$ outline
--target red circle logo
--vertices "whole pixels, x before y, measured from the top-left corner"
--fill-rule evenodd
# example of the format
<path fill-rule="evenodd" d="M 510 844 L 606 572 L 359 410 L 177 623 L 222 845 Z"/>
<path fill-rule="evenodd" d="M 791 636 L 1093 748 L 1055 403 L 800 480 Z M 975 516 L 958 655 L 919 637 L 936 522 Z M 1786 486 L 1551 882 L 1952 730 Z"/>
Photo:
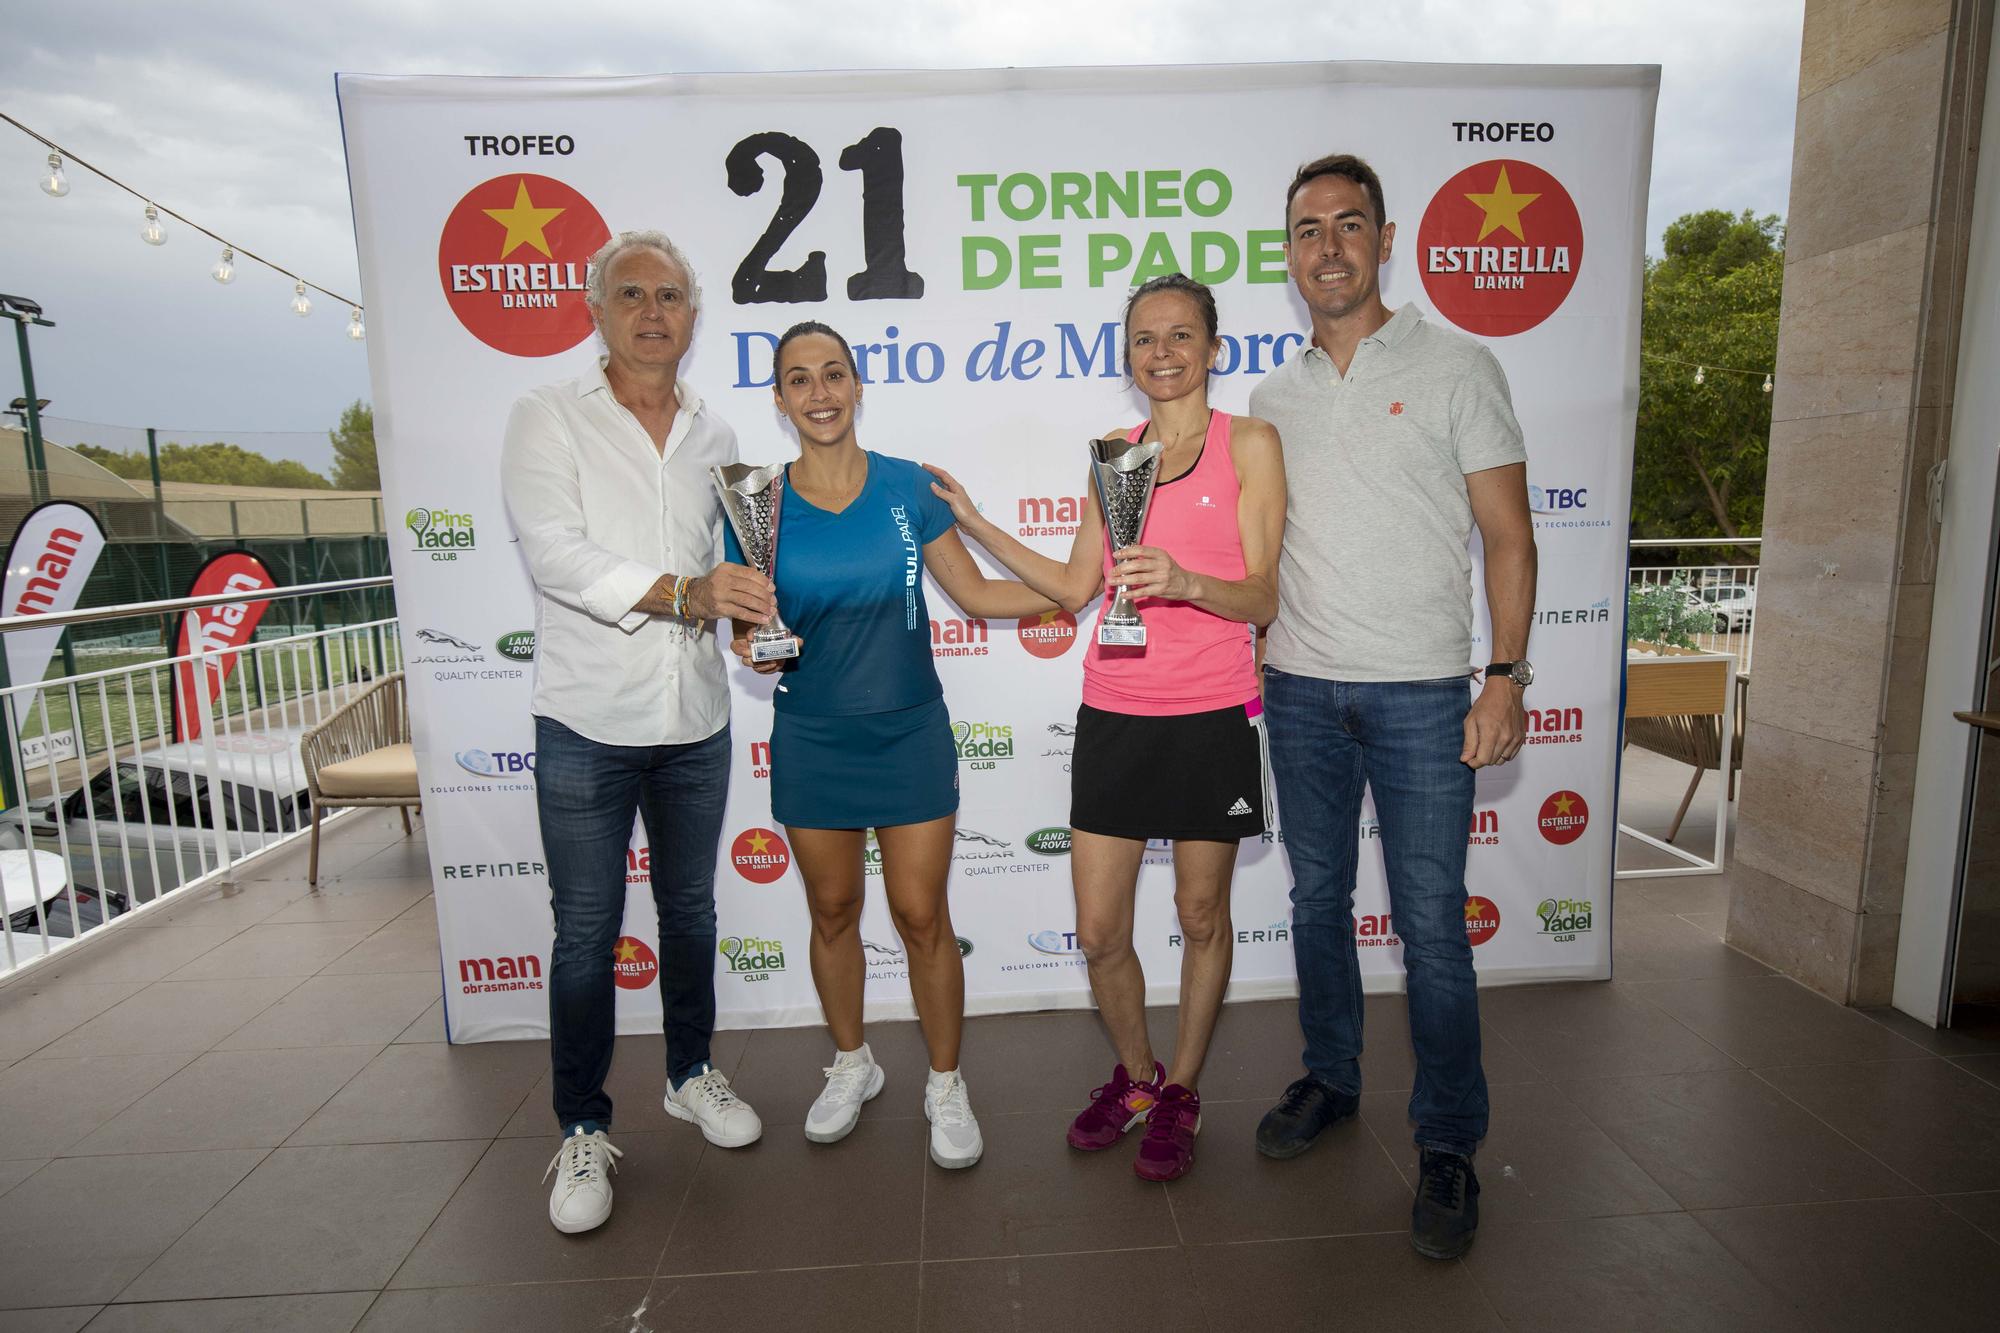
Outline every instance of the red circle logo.
<path fill-rule="evenodd" d="M 1562 790 L 1554 793 L 1546 799 L 1539 813 L 1538 824 L 1542 836 L 1550 842 L 1559 845 L 1574 843 L 1584 832 L 1590 816 L 1584 797 L 1574 791 Z"/>
<path fill-rule="evenodd" d="M 1491 899 L 1476 895 L 1468 895 L 1465 908 L 1465 926 L 1469 943 L 1476 947 L 1490 940 L 1500 927 L 1500 916 L 1497 906 Z"/>
<path fill-rule="evenodd" d="M 1017 631 L 1021 644 L 1029 653 L 1040 658 L 1051 659 L 1062 656 L 1077 638 L 1078 623 L 1075 617 L 1065 610 L 1058 609 L 1020 619 L 1017 623 Z"/>
<path fill-rule="evenodd" d="M 621 936 L 614 947 L 613 966 L 614 981 L 618 987 L 631 990 L 644 989 L 653 983 L 658 973 L 658 965 L 655 953 L 644 941 L 630 936 Z"/>
<path fill-rule="evenodd" d="M 1437 310 L 1457 326 L 1477 335 L 1502 336 L 1523 333 L 1544 321 L 1560 307 L 1574 285 L 1583 254 L 1583 228 L 1573 200 L 1555 177 L 1534 164 L 1511 158 L 1478 163 L 1457 173 L 1440 188 L 1423 214 L 1418 231 L 1418 263 L 1425 289 Z"/>
<path fill-rule="evenodd" d="M 773 830 L 762 828 L 750 828 L 740 833 L 732 843 L 731 858 L 737 872 L 745 878 L 757 883 L 772 883 L 783 875 L 790 864 L 789 849 L 781 837 Z"/>
<path fill-rule="evenodd" d="M 608 228 L 593 205 L 570 185 L 546 176 L 520 172 L 488 180 L 470 190 L 452 210 L 441 233 L 438 255 L 439 275 L 449 304 L 467 331 L 492 348 L 518 357 L 546 357 L 570 350 L 589 336 L 594 327 L 584 299 L 588 260 L 610 237 Z"/>

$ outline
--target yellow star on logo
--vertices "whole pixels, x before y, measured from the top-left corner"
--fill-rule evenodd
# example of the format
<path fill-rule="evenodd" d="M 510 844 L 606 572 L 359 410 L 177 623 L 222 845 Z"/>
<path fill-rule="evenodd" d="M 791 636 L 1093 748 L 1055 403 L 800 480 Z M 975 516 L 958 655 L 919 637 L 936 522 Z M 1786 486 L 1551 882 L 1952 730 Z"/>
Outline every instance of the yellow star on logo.
<path fill-rule="evenodd" d="M 615 949 L 615 954 L 618 962 L 628 964 L 633 962 L 637 959 L 638 951 L 638 945 L 628 938 L 620 940 Z"/>
<path fill-rule="evenodd" d="M 770 845 L 770 840 L 762 830 L 755 830 L 749 835 L 748 842 L 753 854 L 762 855 Z"/>
<path fill-rule="evenodd" d="M 1574 804 L 1574 798 L 1566 791 L 1553 797 L 1553 804 L 1558 814 L 1564 816 L 1569 814 Z"/>
<path fill-rule="evenodd" d="M 530 246 L 552 259 L 552 251 L 544 233 L 545 226 L 566 210 L 562 208 L 539 208 L 533 205 L 525 179 L 517 181 L 517 195 L 511 208 L 481 210 L 505 227 L 505 237 L 500 257 L 504 259 L 523 243 Z"/>
<path fill-rule="evenodd" d="M 1043 626 L 1053 624 L 1062 612 L 1058 609 L 1039 613 L 1039 624 Z"/>
<path fill-rule="evenodd" d="M 1468 193 L 1465 197 L 1483 210 L 1484 216 L 1477 240 L 1483 241 L 1493 231 L 1503 229 L 1509 231 L 1519 240 L 1526 240 L 1521 224 L 1521 215 L 1524 209 L 1541 197 L 1539 193 L 1517 193 L 1512 190 L 1506 167 L 1501 165 L 1496 185 L 1490 193 Z"/>

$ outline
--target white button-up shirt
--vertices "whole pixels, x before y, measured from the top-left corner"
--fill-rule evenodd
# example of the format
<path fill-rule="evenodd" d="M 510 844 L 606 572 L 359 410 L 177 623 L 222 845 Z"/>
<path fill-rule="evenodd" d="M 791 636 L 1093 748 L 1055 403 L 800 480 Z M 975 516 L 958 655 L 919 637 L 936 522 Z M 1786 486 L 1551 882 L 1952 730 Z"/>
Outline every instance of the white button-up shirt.
<path fill-rule="evenodd" d="M 722 511 L 707 469 L 739 460 L 735 433 L 684 381 L 676 384 L 679 411 L 660 451 L 633 414 L 614 398 L 601 361 L 583 376 L 533 390 L 514 404 L 506 430 L 501 466 L 506 503 L 538 589 L 536 664 L 532 709 L 593 740 L 616 745 L 686 744 L 712 737 L 728 721 L 729 697 L 722 655 L 714 635 L 632 609 L 664 573 L 702 575 L 722 559 Z"/>

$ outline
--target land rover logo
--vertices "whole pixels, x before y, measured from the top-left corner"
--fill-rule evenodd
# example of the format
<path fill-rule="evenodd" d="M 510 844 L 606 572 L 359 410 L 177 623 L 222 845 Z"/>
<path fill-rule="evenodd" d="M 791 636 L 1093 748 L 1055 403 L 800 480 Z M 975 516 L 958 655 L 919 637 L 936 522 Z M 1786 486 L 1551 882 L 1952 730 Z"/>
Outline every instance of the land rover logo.
<path fill-rule="evenodd" d="M 1024 840 L 1030 851 L 1046 856 L 1068 855 L 1071 851 L 1072 833 L 1068 827 L 1050 827 L 1037 830 L 1027 836 Z"/>
<path fill-rule="evenodd" d="M 956 941 L 961 957 L 969 956 L 973 951 L 974 946 L 970 940 L 962 936 L 957 936 Z"/>
<path fill-rule="evenodd" d="M 504 657 L 518 661 L 528 661 L 534 658 L 536 643 L 536 633 L 532 629 L 506 633 L 495 643 L 495 650 Z"/>

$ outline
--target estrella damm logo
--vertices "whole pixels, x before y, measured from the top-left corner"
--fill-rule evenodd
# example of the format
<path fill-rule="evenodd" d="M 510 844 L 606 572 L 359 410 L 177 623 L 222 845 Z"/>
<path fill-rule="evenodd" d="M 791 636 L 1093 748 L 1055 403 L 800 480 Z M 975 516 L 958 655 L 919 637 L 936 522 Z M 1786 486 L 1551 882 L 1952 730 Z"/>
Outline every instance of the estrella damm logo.
<path fill-rule="evenodd" d="M 1426 292 L 1440 313 L 1462 329 L 1485 337 L 1525 333 L 1554 314 L 1573 288 L 1583 252 L 1583 228 L 1574 202 L 1560 182 L 1542 167 L 1516 159 L 1495 159 L 1468 166 L 1444 183 L 1425 210 L 1418 231 L 1418 264 Z"/>
<path fill-rule="evenodd" d="M 1538 818 L 1538 826 L 1545 839 L 1557 845 L 1571 844 L 1581 837 L 1587 826 L 1589 815 L 1587 803 L 1579 793 L 1562 789 L 1550 795 L 1542 805 Z"/>
<path fill-rule="evenodd" d="M 784 874 L 790 863 L 789 849 L 781 836 L 771 829 L 753 827 L 740 833 L 732 843 L 731 860 L 738 873 L 752 882 L 766 884 L 774 882 Z"/>
<path fill-rule="evenodd" d="M 459 552 L 476 549 L 476 529 L 473 517 L 468 513 L 419 507 L 406 511 L 404 522 L 413 537 L 413 550 L 428 555 L 433 561 L 455 561 Z"/>
<path fill-rule="evenodd" d="M 1464 911 L 1466 932 L 1469 943 L 1476 947 L 1491 939 L 1500 927 L 1500 915 L 1496 904 L 1489 898 L 1477 895 L 1468 895 Z"/>
<path fill-rule="evenodd" d="M 622 936 L 615 944 L 613 952 L 613 977 L 618 987 L 626 989 L 644 989 L 652 984 L 658 973 L 657 957 L 651 947 L 642 940 L 629 936 Z"/>
<path fill-rule="evenodd" d="M 1059 608 L 1044 613 L 1019 619 L 1017 623 L 1017 634 L 1023 648 L 1033 656 L 1046 659 L 1061 657 L 1077 639 L 1078 623 L 1074 615 Z"/>
<path fill-rule="evenodd" d="M 589 257 L 609 239 L 609 229 L 591 202 L 567 183 L 532 173 L 512 173 L 476 185 L 454 206 L 441 231 L 438 258 L 440 280 L 449 305 L 467 331 L 494 350 L 522 357 L 546 357 L 567 351 L 588 338 L 594 325 L 584 299 Z"/>
<path fill-rule="evenodd" d="M 731 936 L 718 941 L 718 951 L 726 961 L 730 973 L 745 982 L 768 980 L 772 974 L 785 971 L 784 945 L 780 940 Z"/>

